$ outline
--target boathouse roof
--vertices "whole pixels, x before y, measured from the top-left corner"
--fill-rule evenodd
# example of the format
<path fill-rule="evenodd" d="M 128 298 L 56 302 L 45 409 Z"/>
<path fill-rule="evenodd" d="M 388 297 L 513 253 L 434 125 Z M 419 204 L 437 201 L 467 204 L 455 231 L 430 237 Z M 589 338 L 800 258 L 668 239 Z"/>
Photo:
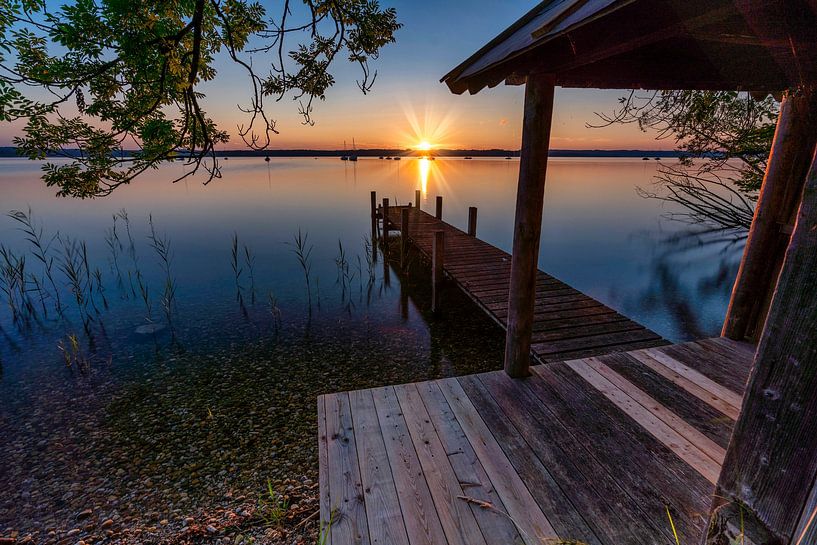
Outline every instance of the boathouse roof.
<path fill-rule="evenodd" d="M 500 83 L 521 84 L 530 72 L 554 73 L 557 86 L 580 88 L 620 88 L 740 90 L 772 92 L 817 80 L 817 3 L 813 0 L 545 0 L 441 79 L 455 93 L 476 92 Z"/>

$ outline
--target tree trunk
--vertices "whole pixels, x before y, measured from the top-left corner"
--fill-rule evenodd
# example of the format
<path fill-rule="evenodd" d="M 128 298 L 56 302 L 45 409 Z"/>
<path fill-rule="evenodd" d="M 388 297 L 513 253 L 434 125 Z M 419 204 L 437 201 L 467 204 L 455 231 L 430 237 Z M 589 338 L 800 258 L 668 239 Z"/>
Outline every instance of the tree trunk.
<path fill-rule="evenodd" d="M 552 75 L 542 74 L 528 75 L 526 86 L 520 167 L 516 206 L 507 326 L 504 368 L 510 376 L 520 378 L 528 375 L 535 295 L 535 288 L 543 207 L 544 192 L 553 106 L 555 80 Z"/>

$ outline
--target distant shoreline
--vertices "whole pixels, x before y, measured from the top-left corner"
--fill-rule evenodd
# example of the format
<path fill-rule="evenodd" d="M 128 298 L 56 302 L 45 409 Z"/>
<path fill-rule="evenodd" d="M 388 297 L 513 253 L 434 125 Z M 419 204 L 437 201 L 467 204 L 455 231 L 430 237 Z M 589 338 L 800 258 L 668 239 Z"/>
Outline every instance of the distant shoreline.
<path fill-rule="evenodd" d="M 519 157 L 519 150 L 487 149 L 440 149 L 429 152 L 424 152 L 408 149 L 362 149 L 353 151 L 347 150 L 325 150 L 291 149 L 289 150 L 224 150 L 215 152 L 217 157 L 274 157 L 278 158 L 289 157 L 335 157 L 348 156 L 353 154 L 359 157 L 418 157 L 428 155 L 440 157 Z M 550 150 L 549 157 L 563 157 L 590 158 L 594 157 L 609 158 L 675 158 L 683 156 L 682 152 L 659 150 L 583 150 L 556 149 Z M 18 157 L 15 147 L 0 147 L 0 157 Z"/>

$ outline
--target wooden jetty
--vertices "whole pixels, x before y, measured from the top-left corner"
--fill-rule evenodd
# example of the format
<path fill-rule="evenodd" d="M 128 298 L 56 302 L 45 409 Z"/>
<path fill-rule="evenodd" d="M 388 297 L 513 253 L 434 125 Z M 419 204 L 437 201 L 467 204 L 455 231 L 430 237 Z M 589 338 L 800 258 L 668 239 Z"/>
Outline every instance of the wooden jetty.
<path fill-rule="evenodd" d="M 537 270 L 531 355 L 541 363 L 658 346 L 668 344 L 661 336 L 557 279 L 541 271 Z M 434 261 L 434 233 L 444 232 L 444 255 L 441 261 L 445 275 L 504 329 L 507 325 L 511 262 L 510 254 L 476 237 L 476 209 L 472 209 L 469 234 L 442 220 L 442 197 L 437 197 L 436 215 L 429 214 L 415 206 L 392 206 L 384 208 L 389 230 L 402 231 L 407 226 L 408 235 L 404 238 L 430 263 Z M 404 210 L 407 214 L 407 225 L 403 221 Z"/>
<path fill-rule="evenodd" d="M 450 545 L 510 544 L 544 545 L 559 539 L 591 545 L 649 545 L 675 543 L 673 526 L 682 544 L 700 543 L 731 432 L 739 412 L 754 349 L 751 345 L 720 338 L 535 366 L 529 379 L 513 379 L 502 371 L 425 382 L 324 395 L 318 398 L 321 518 L 328 522 L 329 544 Z"/>

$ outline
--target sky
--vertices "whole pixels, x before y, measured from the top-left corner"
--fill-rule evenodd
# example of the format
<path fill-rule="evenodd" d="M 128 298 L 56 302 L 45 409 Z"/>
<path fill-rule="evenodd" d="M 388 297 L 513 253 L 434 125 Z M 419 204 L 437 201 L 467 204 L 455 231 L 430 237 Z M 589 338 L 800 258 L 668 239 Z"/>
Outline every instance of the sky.
<path fill-rule="evenodd" d="M 362 95 L 355 82 L 360 76 L 358 67 L 340 58 L 332 70 L 337 82 L 327 93 L 326 102 L 315 102 L 314 126 L 304 126 L 296 103 L 286 99 L 268 104 L 267 112 L 277 123 L 278 135 L 274 135 L 271 147 L 275 149 L 340 149 L 354 145 L 358 148 L 408 148 L 424 140 L 439 148 L 462 149 L 518 149 L 520 145 L 524 87 L 500 85 L 473 95 L 453 95 L 439 79 L 533 7 L 535 0 L 381 0 L 381 6 L 396 8 L 402 27 L 396 34 L 397 42 L 384 48 L 379 59 L 370 64 L 378 73 L 372 92 Z M 610 112 L 626 90 L 557 89 L 551 140 L 553 149 L 672 149 L 672 141 L 655 141 L 655 133 L 643 133 L 634 125 L 589 129 L 586 124 L 599 122 L 594 112 Z M 239 67 L 220 57 L 215 65 L 219 75 L 205 86 L 205 110 L 222 128 L 231 134 L 231 141 L 222 149 L 240 149 L 245 147 L 235 128 L 247 120 L 237 106 L 248 99 L 249 82 Z M 20 132 L 20 124 L 0 126 L 0 145 L 11 145 L 11 138 Z M 263 73 L 264 55 L 254 55 L 253 66 Z M 263 1 L 271 14 L 280 2 Z"/>

